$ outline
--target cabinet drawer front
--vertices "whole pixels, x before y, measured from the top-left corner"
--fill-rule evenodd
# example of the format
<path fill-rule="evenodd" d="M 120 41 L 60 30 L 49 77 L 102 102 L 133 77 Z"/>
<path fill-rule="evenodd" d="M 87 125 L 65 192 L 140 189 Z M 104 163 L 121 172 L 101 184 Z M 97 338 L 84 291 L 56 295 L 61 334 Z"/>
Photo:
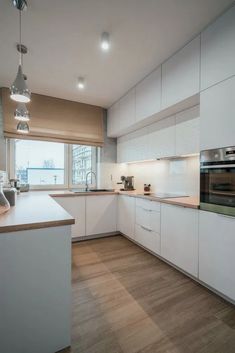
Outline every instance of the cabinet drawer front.
<path fill-rule="evenodd" d="M 136 224 L 141 225 L 139 226 L 144 226 L 153 231 L 157 233 L 160 233 L 160 212 L 156 212 L 156 211 L 140 207 L 137 206 L 136 209 Z"/>
<path fill-rule="evenodd" d="M 148 211 L 153 211 L 160 212 L 160 203 L 156 201 L 152 201 L 139 198 L 137 198 L 136 201 L 136 206 L 140 207 Z"/>
<path fill-rule="evenodd" d="M 159 234 L 154 232 L 155 231 L 151 231 L 146 227 L 138 225 L 136 225 L 135 230 L 135 240 L 142 245 L 148 249 L 158 254 L 160 254 L 160 236 Z"/>

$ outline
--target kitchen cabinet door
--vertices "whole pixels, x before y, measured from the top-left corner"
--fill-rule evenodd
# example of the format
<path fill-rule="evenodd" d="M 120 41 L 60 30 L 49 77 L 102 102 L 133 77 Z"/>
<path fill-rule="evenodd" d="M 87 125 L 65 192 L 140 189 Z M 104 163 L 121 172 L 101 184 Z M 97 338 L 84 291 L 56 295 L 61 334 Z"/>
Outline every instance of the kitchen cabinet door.
<path fill-rule="evenodd" d="M 166 118 L 153 124 L 148 127 L 149 131 L 148 140 L 149 146 L 149 151 L 148 155 L 150 159 L 153 159 L 166 157 L 175 156 L 175 116 L 171 116 L 173 117 Z"/>
<path fill-rule="evenodd" d="M 199 93 L 199 79 L 200 57 L 200 37 L 198 36 L 169 59 L 162 65 L 162 109 L 169 107 L 194 95 Z"/>
<path fill-rule="evenodd" d="M 198 210 L 177 206 L 162 204 L 161 207 L 161 256 L 188 273 L 198 278 Z"/>
<path fill-rule="evenodd" d="M 120 104 L 119 102 L 115 102 L 108 110 L 107 127 L 107 133 L 108 137 L 117 137 L 119 133 L 120 127 Z"/>
<path fill-rule="evenodd" d="M 128 128 L 135 124 L 135 88 L 131 89 L 126 95 L 121 98 L 119 102 L 120 106 L 120 130 L 121 134 L 124 134 L 128 132 Z"/>
<path fill-rule="evenodd" d="M 119 195 L 118 198 L 118 229 L 122 234 L 126 235 L 131 238 L 134 239 L 135 231 L 135 199 L 136 198 L 125 195 Z"/>
<path fill-rule="evenodd" d="M 161 110 L 161 67 L 160 67 L 154 71 L 140 82 L 136 87 L 136 122 L 139 122 L 153 115 Z"/>
<path fill-rule="evenodd" d="M 210 212 L 200 211 L 199 224 L 199 279 L 216 290 L 233 300 L 235 300 L 235 277 L 234 273 L 235 265 L 235 258 L 234 254 L 235 244 L 235 218 L 225 216 Z"/>
<path fill-rule="evenodd" d="M 235 6 L 234 6 L 220 17 L 202 32 L 201 37 L 201 89 L 203 90 L 234 75 L 235 75 L 235 64 L 234 66 L 235 58 Z"/>
<path fill-rule="evenodd" d="M 136 224 L 135 227 L 135 241 L 142 245 L 147 249 L 157 254 L 160 254 L 160 234 L 159 234 L 144 226 Z"/>
<path fill-rule="evenodd" d="M 194 107 L 186 110 L 180 113 L 176 114 L 176 156 L 178 156 L 190 154 L 199 153 L 200 149 L 200 110 L 198 105 Z"/>
<path fill-rule="evenodd" d="M 102 196 L 100 195 L 94 196 L 86 196 L 86 235 L 90 235 L 103 234 L 117 231 L 117 195 L 106 195 Z"/>
<path fill-rule="evenodd" d="M 235 106 L 234 102 L 235 82 L 235 76 L 203 91 L 200 95 L 200 149 L 203 150 L 231 146 L 235 146 Z"/>
<path fill-rule="evenodd" d="M 85 203 L 86 199 L 85 196 L 75 196 L 71 197 L 55 197 L 54 200 L 62 206 L 69 214 L 75 218 L 75 223 L 72 227 L 72 237 L 74 238 L 87 235 L 86 234 L 85 227 Z"/>

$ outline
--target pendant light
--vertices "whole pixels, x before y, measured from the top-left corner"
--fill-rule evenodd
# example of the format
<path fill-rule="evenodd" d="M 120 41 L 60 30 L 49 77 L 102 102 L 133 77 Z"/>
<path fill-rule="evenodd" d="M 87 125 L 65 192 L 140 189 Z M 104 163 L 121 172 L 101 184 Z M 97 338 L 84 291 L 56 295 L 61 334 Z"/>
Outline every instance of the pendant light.
<path fill-rule="evenodd" d="M 15 101 L 24 103 L 28 103 L 30 100 L 30 92 L 25 81 L 22 68 L 22 54 L 21 33 L 21 13 L 27 6 L 27 4 L 25 0 L 13 0 L 13 4 L 19 11 L 19 49 L 20 47 L 19 54 L 19 65 L 17 75 L 15 80 L 10 88 L 10 97 Z"/>
<path fill-rule="evenodd" d="M 17 126 L 17 132 L 25 134 L 29 133 L 29 127 L 26 121 L 20 121 Z"/>
<path fill-rule="evenodd" d="M 16 120 L 23 121 L 28 121 L 30 120 L 30 116 L 29 112 L 26 107 L 25 103 L 18 103 L 18 105 L 15 111 L 14 116 Z"/>

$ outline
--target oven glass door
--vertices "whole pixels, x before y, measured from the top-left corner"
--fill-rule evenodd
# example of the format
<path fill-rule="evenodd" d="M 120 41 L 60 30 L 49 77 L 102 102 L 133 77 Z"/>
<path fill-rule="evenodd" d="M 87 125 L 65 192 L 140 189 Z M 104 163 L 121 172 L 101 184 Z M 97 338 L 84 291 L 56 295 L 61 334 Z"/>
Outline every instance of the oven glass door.
<path fill-rule="evenodd" d="M 200 200 L 201 208 L 203 209 L 206 204 L 206 209 L 208 210 L 231 215 L 235 215 L 235 166 L 221 165 L 223 166 L 213 165 L 201 167 L 200 176 Z"/>

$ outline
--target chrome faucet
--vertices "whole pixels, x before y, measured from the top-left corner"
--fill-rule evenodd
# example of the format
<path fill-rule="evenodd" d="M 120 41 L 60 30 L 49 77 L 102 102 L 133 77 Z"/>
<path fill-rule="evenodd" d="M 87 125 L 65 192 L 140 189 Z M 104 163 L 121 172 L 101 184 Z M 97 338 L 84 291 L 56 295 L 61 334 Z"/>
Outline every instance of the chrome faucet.
<path fill-rule="evenodd" d="M 96 177 L 96 173 L 92 171 L 88 171 L 90 172 L 87 172 L 86 177 L 86 191 L 88 191 L 88 176 L 89 174 L 94 175 L 96 181 L 97 181 Z"/>

